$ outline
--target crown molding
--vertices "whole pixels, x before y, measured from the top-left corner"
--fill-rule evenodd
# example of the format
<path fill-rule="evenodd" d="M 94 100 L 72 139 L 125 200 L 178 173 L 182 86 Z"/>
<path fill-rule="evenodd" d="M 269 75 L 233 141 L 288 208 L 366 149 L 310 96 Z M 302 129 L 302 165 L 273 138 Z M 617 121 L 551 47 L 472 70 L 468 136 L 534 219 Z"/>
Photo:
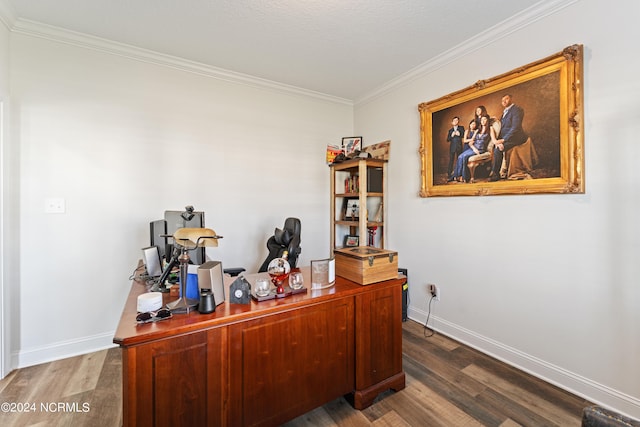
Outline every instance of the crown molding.
<path fill-rule="evenodd" d="M 45 39 L 52 41 L 94 50 L 139 61 L 167 67 L 228 82 L 257 88 L 266 89 L 290 95 L 299 95 L 318 99 L 329 102 L 353 106 L 352 100 L 334 96 L 245 74 L 145 49 L 126 44 L 33 21 L 22 19 L 17 19 L 11 28 L 12 32 Z M 0 0 L 1 4 L 5 0 Z"/>
<path fill-rule="evenodd" d="M 545 17 L 553 14 L 581 0 L 543 0 L 472 38 L 467 40 L 384 84 L 354 101 L 229 70 L 105 39 L 33 21 L 17 18 L 14 9 L 7 0 L 0 0 L 0 21 L 13 32 L 103 52 L 196 74 L 232 83 L 275 91 L 281 93 L 311 97 L 329 102 L 352 106 L 368 103 L 400 87 L 429 74 L 464 56 L 484 47 Z"/>
<path fill-rule="evenodd" d="M 400 87 L 425 76 L 450 63 L 460 59 L 460 57 L 465 56 L 515 32 L 543 18 L 553 14 L 581 0 L 543 0 L 500 23 L 493 26 L 488 29 L 448 50 L 426 62 L 393 79 L 354 101 L 354 105 L 366 104 Z"/>
<path fill-rule="evenodd" d="M 15 24 L 16 20 L 17 20 L 15 11 L 11 3 L 6 0 L 0 0 L 0 21 L 5 25 L 8 30 L 11 30 Z"/>

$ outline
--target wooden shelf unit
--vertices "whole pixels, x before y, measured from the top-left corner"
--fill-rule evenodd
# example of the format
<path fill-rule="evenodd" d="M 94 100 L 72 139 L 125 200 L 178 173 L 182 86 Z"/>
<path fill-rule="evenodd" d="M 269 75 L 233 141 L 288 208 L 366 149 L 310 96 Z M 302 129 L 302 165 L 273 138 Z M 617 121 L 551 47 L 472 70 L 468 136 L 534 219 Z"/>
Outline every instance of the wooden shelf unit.
<path fill-rule="evenodd" d="M 330 165 L 330 250 L 343 247 L 345 235 L 358 235 L 360 246 L 367 246 L 369 240 L 368 227 L 377 227 L 373 247 L 384 248 L 386 233 L 385 225 L 387 204 L 386 199 L 386 183 L 387 161 L 378 159 L 355 159 L 336 164 Z M 350 219 L 345 211 L 347 200 L 358 200 L 360 213 L 358 218 Z M 356 183 L 356 189 L 351 186 L 347 189 L 344 181 L 348 179 Z M 376 180 L 369 179 L 375 175 Z"/>

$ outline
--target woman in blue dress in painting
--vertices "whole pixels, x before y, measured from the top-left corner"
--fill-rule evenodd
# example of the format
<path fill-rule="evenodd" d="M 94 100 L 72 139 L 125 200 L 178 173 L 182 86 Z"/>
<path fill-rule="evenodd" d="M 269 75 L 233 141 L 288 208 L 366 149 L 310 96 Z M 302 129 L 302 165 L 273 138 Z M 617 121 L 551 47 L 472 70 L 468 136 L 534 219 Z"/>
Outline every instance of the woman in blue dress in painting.
<path fill-rule="evenodd" d="M 467 166 L 468 159 L 472 156 L 482 153 L 486 151 L 492 136 L 489 124 L 490 120 L 488 116 L 485 115 L 480 118 L 480 127 L 470 139 L 468 146 L 458 157 L 453 179 L 460 182 L 468 182 L 470 178 L 470 173 Z"/>

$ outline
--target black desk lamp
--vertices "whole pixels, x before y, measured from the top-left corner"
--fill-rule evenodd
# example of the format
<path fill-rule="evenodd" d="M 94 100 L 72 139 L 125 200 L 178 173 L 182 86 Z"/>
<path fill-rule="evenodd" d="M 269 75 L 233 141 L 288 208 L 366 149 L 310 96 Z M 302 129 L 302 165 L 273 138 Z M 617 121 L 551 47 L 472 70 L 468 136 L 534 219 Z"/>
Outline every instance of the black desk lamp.
<path fill-rule="evenodd" d="M 218 240 L 223 237 L 218 235 L 212 229 L 204 228 L 180 228 L 174 233 L 173 238 L 175 243 L 180 249 L 180 254 L 178 258 L 180 265 L 180 277 L 181 297 L 177 300 L 167 304 L 167 308 L 175 313 L 188 313 L 200 302 L 196 299 L 189 299 L 186 294 L 187 290 L 187 283 L 189 258 L 189 251 L 201 247 L 218 247 Z"/>

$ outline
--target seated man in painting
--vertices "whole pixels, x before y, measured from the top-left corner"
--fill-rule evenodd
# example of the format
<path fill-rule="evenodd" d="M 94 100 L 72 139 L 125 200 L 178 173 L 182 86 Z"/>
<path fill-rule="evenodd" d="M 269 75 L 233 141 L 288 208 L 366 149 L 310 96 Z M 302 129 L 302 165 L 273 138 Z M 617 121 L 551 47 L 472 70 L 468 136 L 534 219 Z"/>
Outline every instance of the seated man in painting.
<path fill-rule="evenodd" d="M 497 181 L 501 178 L 500 173 L 505 152 L 514 147 L 523 144 L 527 141 L 528 137 L 527 133 L 523 129 L 522 124 L 524 116 L 524 110 L 519 106 L 513 103 L 511 94 L 507 94 L 502 97 L 501 103 L 504 109 L 502 117 L 500 120 L 501 124 L 501 129 L 494 147 L 491 176 L 489 181 Z"/>

